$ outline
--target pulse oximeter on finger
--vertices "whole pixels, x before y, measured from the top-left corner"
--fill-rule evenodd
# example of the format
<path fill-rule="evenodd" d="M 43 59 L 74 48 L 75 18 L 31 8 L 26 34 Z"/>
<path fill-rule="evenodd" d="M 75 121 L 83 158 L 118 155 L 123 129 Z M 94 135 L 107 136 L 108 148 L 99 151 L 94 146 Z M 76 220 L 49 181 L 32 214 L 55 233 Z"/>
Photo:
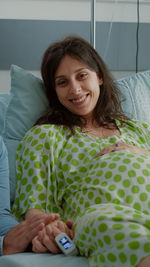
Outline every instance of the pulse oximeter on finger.
<path fill-rule="evenodd" d="M 55 240 L 58 246 L 63 253 L 67 256 L 73 255 L 77 255 L 78 254 L 77 249 L 75 245 L 72 240 L 71 240 L 67 234 L 62 232 L 62 233 L 55 237 Z"/>

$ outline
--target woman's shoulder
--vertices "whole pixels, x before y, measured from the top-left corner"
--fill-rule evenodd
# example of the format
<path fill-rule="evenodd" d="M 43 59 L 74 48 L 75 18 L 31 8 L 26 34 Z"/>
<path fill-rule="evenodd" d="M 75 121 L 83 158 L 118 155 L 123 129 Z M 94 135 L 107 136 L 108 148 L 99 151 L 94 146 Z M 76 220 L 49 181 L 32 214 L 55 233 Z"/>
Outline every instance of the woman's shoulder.
<path fill-rule="evenodd" d="M 43 124 L 41 125 L 36 125 L 34 126 L 27 132 L 22 140 L 22 142 L 26 142 L 26 140 L 30 140 L 30 139 L 34 140 L 35 139 L 39 139 L 43 140 L 43 143 L 47 138 L 49 139 L 57 137 L 58 135 L 60 136 L 64 136 L 68 134 L 68 128 L 62 125 L 47 124 Z"/>
<path fill-rule="evenodd" d="M 65 127 L 61 125 L 47 124 L 43 124 L 41 125 L 36 125 L 31 128 L 26 134 L 27 135 L 31 133 L 31 134 L 46 133 L 51 132 L 49 131 L 55 132 L 60 131 Z"/>
<path fill-rule="evenodd" d="M 116 123 L 117 125 L 124 126 L 131 126 L 136 128 L 139 127 L 150 128 L 150 125 L 146 122 L 141 120 L 133 119 L 128 119 L 118 120 L 117 118 Z"/>
<path fill-rule="evenodd" d="M 42 125 L 38 125 L 34 126 L 27 132 L 22 140 L 19 144 L 17 149 L 17 153 L 20 154 L 22 154 L 24 150 L 25 151 L 32 150 L 37 153 L 42 151 L 42 149 L 47 148 L 53 147 L 58 140 L 60 141 L 61 140 L 63 141 L 66 135 L 67 134 L 63 134 L 68 130 L 63 126 L 59 125 L 44 124 Z"/>
<path fill-rule="evenodd" d="M 140 128 L 150 129 L 150 126 L 147 122 L 139 120 L 133 119 L 128 121 L 127 120 L 127 125 L 131 126 L 137 129 Z"/>
<path fill-rule="evenodd" d="M 145 135 L 150 135 L 150 126 L 147 122 L 139 120 L 133 119 L 130 120 L 127 120 L 123 122 L 123 125 L 119 120 L 119 125 L 117 124 L 119 127 L 123 127 L 125 129 L 123 130 L 127 132 L 128 133 L 133 132 L 138 135 L 140 136 L 144 134 Z"/>

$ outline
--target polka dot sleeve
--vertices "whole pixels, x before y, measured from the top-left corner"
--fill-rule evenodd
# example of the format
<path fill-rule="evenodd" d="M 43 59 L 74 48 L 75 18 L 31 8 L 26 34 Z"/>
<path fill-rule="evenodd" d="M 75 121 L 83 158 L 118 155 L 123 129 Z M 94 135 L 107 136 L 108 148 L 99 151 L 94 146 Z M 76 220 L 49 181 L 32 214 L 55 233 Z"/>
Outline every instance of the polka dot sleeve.
<path fill-rule="evenodd" d="M 55 165 L 57 154 L 57 147 L 54 145 L 56 137 L 56 132 L 52 126 L 36 126 L 31 129 L 20 144 L 18 148 L 17 155 L 17 179 L 16 196 L 12 211 L 12 212 L 16 218 L 20 219 L 25 215 L 26 211 L 32 208 L 36 208 L 42 210 L 46 212 L 57 212 L 61 214 L 61 210 L 57 204 L 57 187 L 55 175 Z M 49 194 L 47 194 L 47 187 L 49 190 Z"/>
<path fill-rule="evenodd" d="M 150 125 L 145 122 L 141 121 L 137 121 L 131 120 L 133 121 L 129 121 L 126 127 L 127 132 L 127 136 L 130 137 L 130 132 L 131 130 L 134 135 L 135 135 L 135 138 L 134 141 L 136 138 L 138 146 L 142 147 L 150 151 Z"/>

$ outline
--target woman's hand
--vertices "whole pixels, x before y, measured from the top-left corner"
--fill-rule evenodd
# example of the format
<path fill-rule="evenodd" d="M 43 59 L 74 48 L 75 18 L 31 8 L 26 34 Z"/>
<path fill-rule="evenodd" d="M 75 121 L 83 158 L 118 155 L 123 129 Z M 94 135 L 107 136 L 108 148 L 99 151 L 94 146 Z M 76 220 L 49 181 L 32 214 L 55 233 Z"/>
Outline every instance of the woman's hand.
<path fill-rule="evenodd" d="M 45 217 L 45 218 L 49 217 L 50 218 L 50 222 L 55 220 L 59 218 L 59 214 L 55 213 L 48 213 L 48 212 L 46 213 L 43 211 L 39 209 L 33 208 L 30 209 L 26 212 L 25 217 L 26 220 L 32 218 L 33 218 L 33 217 L 38 215 L 39 218 L 41 215 L 41 218 Z"/>
<path fill-rule="evenodd" d="M 137 147 L 133 145 L 127 144 L 123 142 L 117 142 L 116 144 L 105 147 L 101 152 L 97 154 L 94 158 L 96 158 L 105 154 L 112 152 L 123 150 L 128 150 L 132 152 L 134 152 L 140 154 L 145 154 L 150 155 L 150 152 L 142 148 Z"/>
<path fill-rule="evenodd" d="M 24 221 L 11 229 L 8 232 L 4 238 L 3 243 L 3 255 L 13 254 L 18 253 L 24 252 L 27 248 L 28 246 L 31 242 L 34 237 L 38 235 L 38 232 L 42 230 L 45 226 L 45 225 L 50 223 L 59 218 L 59 214 L 43 213 L 39 213 L 28 218 Z"/>
<path fill-rule="evenodd" d="M 62 253 L 61 252 L 57 245 L 54 238 L 62 232 L 66 232 L 71 239 L 74 237 L 74 232 L 72 228 L 72 222 L 69 220 L 65 221 L 67 222 L 65 223 L 61 221 L 57 220 L 45 226 L 32 241 L 32 251 L 36 253 L 43 253 L 47 251 L 49 251 L 55 254 L 60 253 Z"/>

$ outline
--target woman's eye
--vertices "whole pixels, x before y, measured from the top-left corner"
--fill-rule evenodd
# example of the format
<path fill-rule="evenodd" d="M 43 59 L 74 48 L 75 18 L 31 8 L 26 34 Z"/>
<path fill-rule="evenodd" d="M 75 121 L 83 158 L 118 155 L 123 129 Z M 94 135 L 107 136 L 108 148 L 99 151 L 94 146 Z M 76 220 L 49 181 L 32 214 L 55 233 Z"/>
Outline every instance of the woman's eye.
<path fill-rule="evenodd" d="M 56 85 L 59 86 L 65 86 L 67 82 L 65 80 L 61 80 L 57 82 Z"/>
<path fill-rule="evenodd" d="M 87 73 L 80 73 L 79 76 L 80 79 L 85 79 L 87 77 Z"/>

